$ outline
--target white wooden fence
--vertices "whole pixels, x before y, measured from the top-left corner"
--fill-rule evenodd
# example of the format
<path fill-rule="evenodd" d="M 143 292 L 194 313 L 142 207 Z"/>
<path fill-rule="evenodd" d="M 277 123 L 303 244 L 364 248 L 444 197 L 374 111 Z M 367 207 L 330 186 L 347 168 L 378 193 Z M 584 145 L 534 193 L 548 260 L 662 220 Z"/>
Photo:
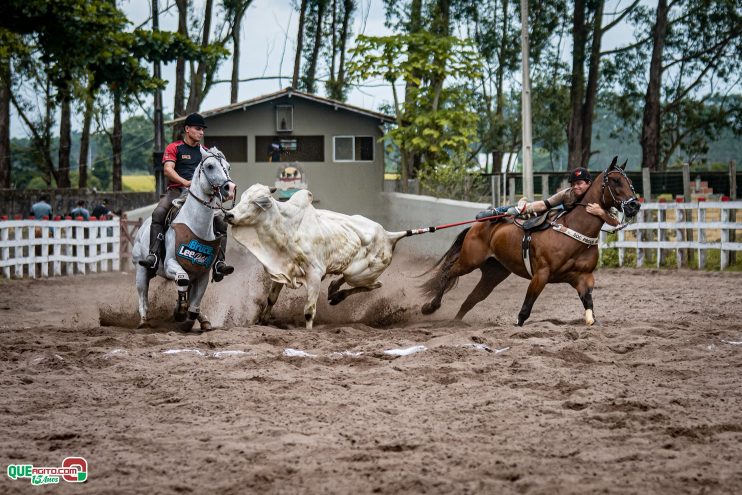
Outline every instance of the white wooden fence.
<path fill-rule="evenodd" d="M 697 253 L 697 267 L 702 268 L 706 265 L 707 250 L 720 250 L 720 269 L 725 270 L 737 251 L 742 251 L 742 223 L 738 222 L 738 211 L 742 209 L 742 201 L 728 202 L 662 203 L 651 203 L 643 204 L 635 222 L 617 232 L 617 239 L 609 241 L 607 232 L 601 232 L 599 245 L 600 249 L 617 248 L 619 266 L 623 266 L 627 249 L 636 251 L 636 266 L 643 266 L 646 258 L 654 253 L 655 261 L 658 267 L 664 262 L 667 254 L 674 251 L 678 267 L 688 264 L 689 260 Z"/>
<path fill-rule="evenodd" d="M 46 221 L 22 220 L 0 221 L 0 268 L 4 277 L 27 277 L 31 278 L 91 273 L 107 271 L 118 271 L 120 267 L 120 221 L 116 219 L 101 221 Z"/>

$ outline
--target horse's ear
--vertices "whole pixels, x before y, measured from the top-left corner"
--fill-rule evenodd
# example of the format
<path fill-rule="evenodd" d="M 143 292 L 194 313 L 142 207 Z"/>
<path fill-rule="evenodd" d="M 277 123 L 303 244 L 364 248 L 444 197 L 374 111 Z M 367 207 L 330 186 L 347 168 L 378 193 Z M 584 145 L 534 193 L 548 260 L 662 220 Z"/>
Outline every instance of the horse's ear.
<path fill-rule="evenodd" d="M 621 169 L 625 171 L 626 165 L 627 167 L 628 159 L 626 159 L 623 165 L 620 166 Z"/>
<path fill-rule="evenodd" d="M 616 156 L 615 155 L 609 167 L 607 168 L 612 169 L 617 168 L 617 161 L 618 157 Z"/>

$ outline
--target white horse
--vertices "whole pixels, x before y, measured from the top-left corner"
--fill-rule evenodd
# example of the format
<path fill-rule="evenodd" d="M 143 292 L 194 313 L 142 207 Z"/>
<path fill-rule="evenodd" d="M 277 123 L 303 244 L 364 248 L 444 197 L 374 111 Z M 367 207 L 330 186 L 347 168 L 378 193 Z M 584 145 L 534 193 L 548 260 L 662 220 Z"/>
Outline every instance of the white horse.
<path fill-rule="evenodd" d="M 213 226 L 215 216 L 222 212 L 222 203 L 234 198 L 236 186 L 230 177 L 230 165 L 221 151 L 214 147 L 202 153 L 202 160 L 195 170 L 185 201 L 165 234 L 166 253 L 163 263 L 159 264 L 156 274 L 176 282 L 178 293 L 178 301 L 174 314 L 176 321 L 184 322 L 183 329 L 187 331 L 191 329 L 195 321 L 199 321 L 202 330 L 211 330 L 211 325 L 206 316 L 200 314 L 200 304 L 208 284 L 209 275 L 219 249 Z M 136 269 L 136 285 L 139 297 L 140 328 L 148 324 L 149 303 L 148 298 L 149 282 L 155 276 L 155 272 L 137 264 L 148 255 L 151 217 L 143 223 L 137 234 L 133 248 L 132 261 Z M 178 243 L 176 247 L 176 228 L 179 234 Z M 186 235 L 189 229 L 193 236 Z"/>

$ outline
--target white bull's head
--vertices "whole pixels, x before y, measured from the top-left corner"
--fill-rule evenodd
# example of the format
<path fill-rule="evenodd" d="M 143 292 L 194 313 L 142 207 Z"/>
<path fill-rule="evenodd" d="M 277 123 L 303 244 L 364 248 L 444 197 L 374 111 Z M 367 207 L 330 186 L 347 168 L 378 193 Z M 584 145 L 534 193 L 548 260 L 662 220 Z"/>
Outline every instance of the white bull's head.
<path fill-rule="evenodd" d="M 260 184 L 254 184 L 243 193 L 239 203 L 225 215 L 226 221 L 234 226 L 247 225 L 251 225 L 255 223 L 260 215 L 267 210 L 273 207 L 274 200 L 271 195 L 275 192 L 276 188 L 267 186 Z"/>

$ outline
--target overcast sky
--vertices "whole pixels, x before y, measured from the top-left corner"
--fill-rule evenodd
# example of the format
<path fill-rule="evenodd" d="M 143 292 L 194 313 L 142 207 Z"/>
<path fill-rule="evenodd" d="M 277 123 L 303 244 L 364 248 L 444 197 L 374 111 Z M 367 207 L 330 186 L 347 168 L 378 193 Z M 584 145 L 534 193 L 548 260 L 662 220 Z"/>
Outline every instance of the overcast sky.
<path fill-rule="evenodd" d="M 238 100 L 243 100 L 274 92 L 290 85 L 294 62 L 298 24 L 298 13 L 293 9 L 291 0 L 255 0 L 246 13 L 242 29 L 240 79 L 256 77 L 283 76 L 283 80 L 263 80 L 240 83 Z M 365 34 L 382 35 L 390 32 L 384 25 L 385 17 L 382 0 L 360 0 L 360 11 L 356 11 L 353 32 L 357 34 L 363 29 L 363 18 L 365 18 Z M 362 91 L 354 90 L 350 93 L 348 103 L 375 110 L 387 97 L 388 90 L 383 88 L 369 88 Z M 149 19 L 151 0 L 123 0 L 122 8 L 134 25 L 137 26 Z M 205 110 L 229 104 L 230 90 L 229 82 L 213 86 L 200 109 Z M 174 92 L 175 63 L 163 66 L 163 78 L 171 82 L 163 93 L 165 112 L 172 112 Z M 177 30 L 177 10 L 174 6 L 167 13 L 160 16 L 161 30 Z M 228 81 L 231 77 L 231 58 L 223 61 L 216 79 Z M 196 9 L 201 11 L 205 2 L 201 0 L 194 0 Z M 175 0 L 160 0 L 161 10 Z M 324 94 L 324 86 L 319 83 L 320 94 Z"/>
<path fill-rule="evenodd" d="M 292 6 L 292 0 L 255 0 L 247 12 L 243 22 L 241 48 L 240 78 L 283 76 L 283 80 L 263 80 L 240 83 L 239 100 L 249 99 L 264 94 L 274 92 L 289 85 L 293 69 L 298 21 L 298 14 Z M 384 26 L 385 14 L 382 0 L 359 0 L 360 7 L 355 13 L 353 34 L 382 35 L 390 34 L 390 30 Z M 379 87 L 368 86 L 351 90 L 348 99 L 350 104 L 378 111 L 380 105 L 392 99 L 389 87 L 379 83 Z M 132 23 L 132 28 L 147 22 L 151 14 L 151 0 L 120 0 L 119 5 Z M 229 82 L 213 86 L 201 106 L 201 111 L 229 104 L 230 88 Z M 160 0 L 160 17 L 160 30 L 177 31 L 177 10 L 174 5 L 174 0 Z M 163 93 L 163 100 L 166 114 L 173 110 L 175 63 L 163 65 L 162 77 L 169 82 Z M 605 33 L 602 49 L 608 49 L 631 41 L 632 31 L 624 25 Z M 231 76 L 231 59 L 225 59 L 221 65 L 216 80 L 229 80 Z M 13 137 L 26 137 L 26 129 L 14 115 L 11 130 Z M 82 115 L 73 115 L 73 128 L 80 129 Z M 205 0 L 193 0 L 196 10 L 202 11 Z M 152 107 L 152 96 L 146 98 L 145 106 Z M 629 2 L 619 0 L 611 3 L 625 6 Z M 134 108 L 131 113 L 138 114 L 142 113 L 140 108 Z M 320 83 L 320 94 L 324 94 L 324 86 Z M 221 21 L 217 17 L 211 25 L 217 24 Z"/>

